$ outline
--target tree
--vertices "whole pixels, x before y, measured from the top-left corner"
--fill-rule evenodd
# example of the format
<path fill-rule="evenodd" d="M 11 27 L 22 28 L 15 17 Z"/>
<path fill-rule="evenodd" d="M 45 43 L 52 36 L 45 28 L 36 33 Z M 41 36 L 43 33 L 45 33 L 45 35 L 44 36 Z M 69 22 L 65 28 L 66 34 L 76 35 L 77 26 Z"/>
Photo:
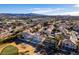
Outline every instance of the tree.
<path fill-rule="evenodd" d="M 64 40 L 64 36 L 61 34 L 57 35 L 55 35 L 55 39 L 57 43 L 57 47 L 59 50 L 61 45 L 63 38 Z"/>
<path fill-rule="evenodd" d="M 57 46 L 56 48 L 57 44 L 56 41 L 53 39 L 48 39 L 50 40 L 46 40 L 43 42 L 44 48 L 45 50 L 48 55 L 55 54 L 57 51 Z"/>

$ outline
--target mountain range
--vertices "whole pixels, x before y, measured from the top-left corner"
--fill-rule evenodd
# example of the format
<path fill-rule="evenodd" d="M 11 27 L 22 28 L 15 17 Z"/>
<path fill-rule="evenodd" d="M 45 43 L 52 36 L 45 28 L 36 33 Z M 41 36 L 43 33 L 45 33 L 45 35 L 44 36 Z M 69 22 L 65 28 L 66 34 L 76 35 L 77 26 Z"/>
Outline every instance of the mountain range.
<path fill-rule="evenodd" d="M 18 14 L 6 13 L 0 13 L 0 16 L 22 16 L 20 17 L 25 16 L 29 16 L 27 17 L 34 16 L 49 16 L 47 15 L 37 14 L 33 13 L 23 14 Z"/>

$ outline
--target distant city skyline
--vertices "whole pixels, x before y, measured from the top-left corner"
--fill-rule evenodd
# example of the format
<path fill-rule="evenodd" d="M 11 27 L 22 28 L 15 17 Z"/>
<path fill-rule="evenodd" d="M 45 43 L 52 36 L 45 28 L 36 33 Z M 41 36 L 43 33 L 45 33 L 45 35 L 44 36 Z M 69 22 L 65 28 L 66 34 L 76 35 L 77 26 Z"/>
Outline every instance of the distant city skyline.
<path fill-rule="evenodd" d="M 0 13 L 14 13 L 21 14 L 34 13 L 40 14 L 51 15 L 79 15 L 79 5 L 77 4 L 0 4 Z"/>

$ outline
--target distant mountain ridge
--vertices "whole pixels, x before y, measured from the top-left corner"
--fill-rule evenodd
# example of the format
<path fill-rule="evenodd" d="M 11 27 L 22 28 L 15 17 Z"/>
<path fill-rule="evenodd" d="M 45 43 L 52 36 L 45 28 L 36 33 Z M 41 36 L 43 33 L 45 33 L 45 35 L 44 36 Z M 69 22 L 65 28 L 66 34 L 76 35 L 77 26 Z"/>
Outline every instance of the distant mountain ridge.
<path fill-rule="evenodd" d="M 6 13 L 0 13 L 0 16 L 46 16 L 48 15 L 37 14 L 33 13 L 23 14 L 18 14 Z"/>
<path fill-rule="evenodd" d="M 33 16 L 73 16 L 71 15 L 47 15 L 34 13 L 25 13 L 27 14 L 19 13 L 20 14 L 16 13 L 0 13 L 0 16 L 30 16 L 28 17 Z"/>

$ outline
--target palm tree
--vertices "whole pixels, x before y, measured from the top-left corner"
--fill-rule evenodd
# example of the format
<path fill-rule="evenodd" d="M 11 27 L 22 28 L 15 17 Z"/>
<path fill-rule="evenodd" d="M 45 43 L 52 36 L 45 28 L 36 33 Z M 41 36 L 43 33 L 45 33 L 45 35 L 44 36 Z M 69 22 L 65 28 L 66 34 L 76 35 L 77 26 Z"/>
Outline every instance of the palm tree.
<path fill-rule="evenodd" d="M 77 52 L 79 55 L 79 41 L 78 40 L 76 45 L 77 47 Z"/>
<path fill-rule="evenodd" d="M 64 38 L 62 34 L 58 34 L 60 35 L 56 35 L 55 38 L 55 39 L 57 42 L 58 43 L 57 45 L 58 49 L 60 45 L 61 46 L 62 41 Z"/>

